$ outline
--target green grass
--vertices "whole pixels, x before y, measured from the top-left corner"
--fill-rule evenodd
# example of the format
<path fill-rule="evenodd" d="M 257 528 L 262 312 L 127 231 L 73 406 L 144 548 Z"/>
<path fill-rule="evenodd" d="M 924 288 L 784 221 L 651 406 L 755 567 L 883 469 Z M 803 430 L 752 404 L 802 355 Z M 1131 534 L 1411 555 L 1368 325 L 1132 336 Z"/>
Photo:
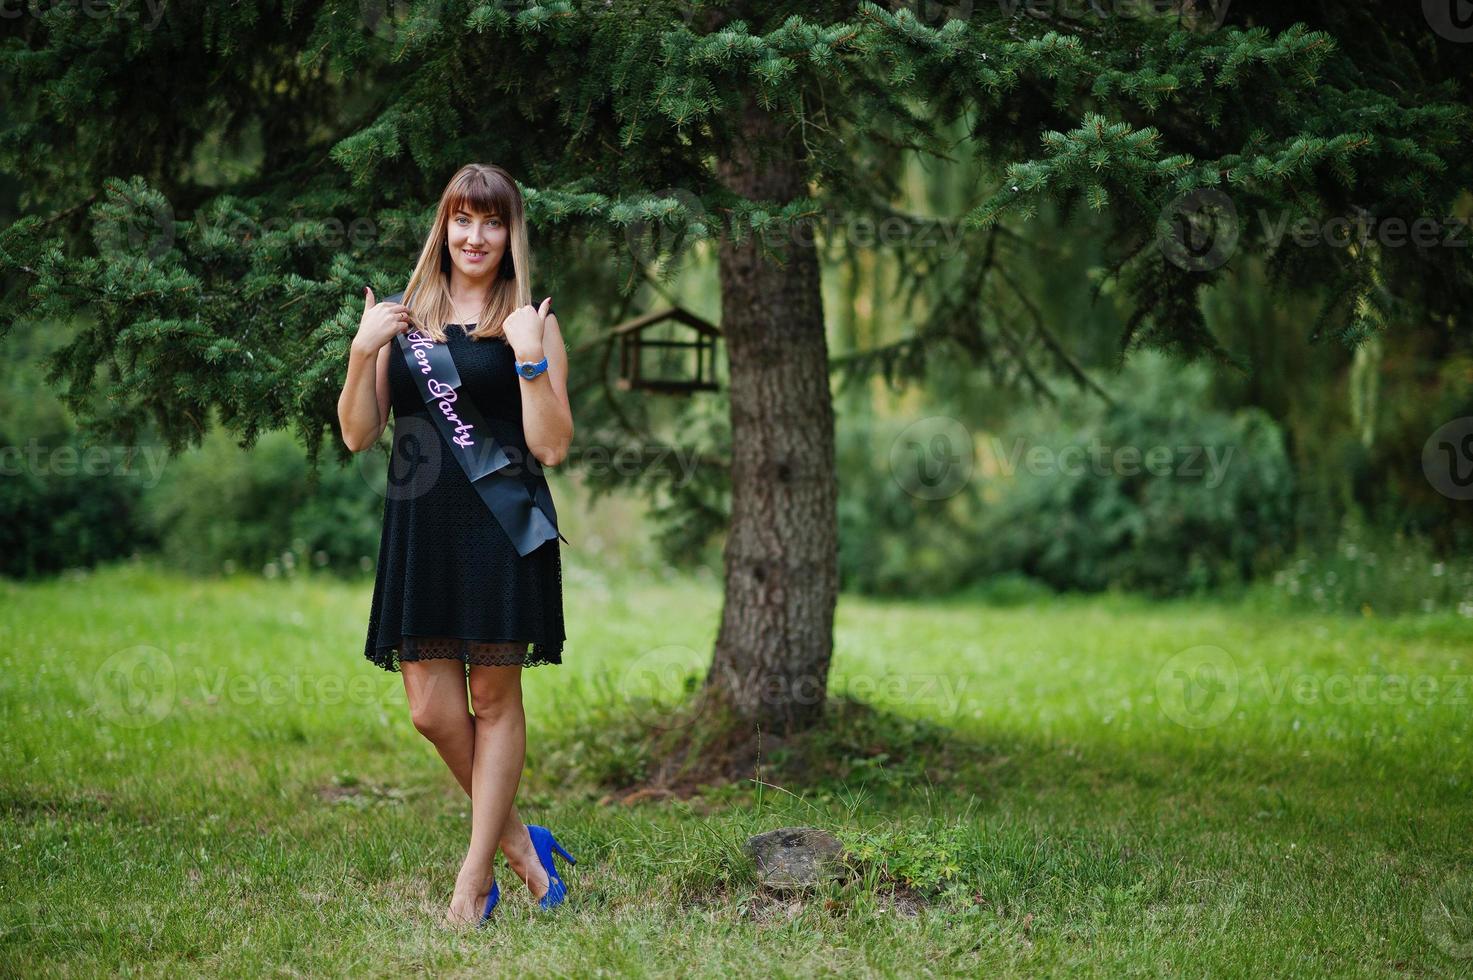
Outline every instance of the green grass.
<path fill-rule="evenodd" d="M 1203 602 L 1159 604 L 1119 597 L 1045 599 L 1035 603 L 839 601 L 831 694 L 850 693 L 876 710 L 836 699 L 835 724 L 806 738 L 768 743 L 762 774 L 685 799 L 610 804 L 610 792 L 651 765 L 638 725 L 650 712 L 629 697 L 653 664 L 673 687 L 704 664 L 720 617 L 720 586 L 711 580 L 635 580 L 568 564 L 568 663 L 525 672 L 530 748 L 518 803 L 526 819 L 550 824 L 578 859 L 556 928 L 533 915 L 527 893 L 505 868 L 496 928 L 450 935 L 436 928 L 466 842 L 469 802 L 409 720 L 400 680 L 362 659 L 368 586 L 315 578 L 192 580 L 133 563 L 35 584 L 0 584 L 0 802 L 3 975 L 345 974 L 761 975 L 1466 975 L 1473 970 L 1473 713 L 1473 629 L 1457 615 L 1392 619 L 1269 612 Z M 854 873 L 801 900 L 766 894 L 740 854 L 746 836 L 795 823 L 830 828 L 847 844 Z"/>

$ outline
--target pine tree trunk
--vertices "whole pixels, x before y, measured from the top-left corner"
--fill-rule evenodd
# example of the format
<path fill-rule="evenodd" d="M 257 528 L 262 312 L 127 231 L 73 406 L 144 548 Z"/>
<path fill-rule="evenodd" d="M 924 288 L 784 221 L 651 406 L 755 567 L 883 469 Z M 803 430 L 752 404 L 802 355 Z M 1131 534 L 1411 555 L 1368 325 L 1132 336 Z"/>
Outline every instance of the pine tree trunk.
<path fill-rule="evenodd" d="M 721 624 L 706 689 L 744 719 L 776 734 L 808 727 L 823 715 L 838 585 L 834 415 L 830 392 L 818 260 L 810 234 L 782 235 L 766 242 L 784 261 L 763 257 L 753 237 L 738 246 L 726 236 L 719 251 L 723 330 L 729 361 L 732 438 L 732 517 L 724 555 L 725 593 Z M 731 189 L 747 198 L 784 202 L 805 194 L 801 144 L 785 126 L 749 101 L 741 116 L 730 156 L 718 165 L 718 177 Z"/>

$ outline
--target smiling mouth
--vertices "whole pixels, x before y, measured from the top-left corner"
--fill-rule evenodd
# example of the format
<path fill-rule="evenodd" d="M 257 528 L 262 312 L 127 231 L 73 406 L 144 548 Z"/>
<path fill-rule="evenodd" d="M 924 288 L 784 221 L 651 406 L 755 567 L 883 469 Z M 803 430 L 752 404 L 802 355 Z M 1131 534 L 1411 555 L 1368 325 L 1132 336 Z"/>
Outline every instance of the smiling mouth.
<path fill-rule="evenodd" d="M 462 252 L 468 257 L 484 257 L 487 253 L 483 250 L 463 249 Z"/>

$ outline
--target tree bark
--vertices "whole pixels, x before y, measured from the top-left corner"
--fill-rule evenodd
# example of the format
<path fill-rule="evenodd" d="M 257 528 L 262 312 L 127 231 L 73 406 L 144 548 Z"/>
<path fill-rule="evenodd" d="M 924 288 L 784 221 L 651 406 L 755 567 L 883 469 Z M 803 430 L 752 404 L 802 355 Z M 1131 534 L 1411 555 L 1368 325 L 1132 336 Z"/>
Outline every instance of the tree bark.
<path fill-rule="evenodd" d="M 808 727 L 823 716 L 838 587 L 837 514 L 834 425 L 818 261 L 810 226 L 765 242 L 783 261 L 762 255 L 760 243 L 752 236 L 739 246 L 724 235 L 719 254 L 723 330 L 729 363 L 732 446 L 732 517 L 724 554 L 725 590 L 722 619 L 705 691 L 731 707 L 741 719 L 780 734 Z M 783 202 L 806 195 L 802 143 L 784 125 L 750 100 L 739 117 L 730 157 L 718 163 L 717 176 L 730 189 L 747 198 Z"/>

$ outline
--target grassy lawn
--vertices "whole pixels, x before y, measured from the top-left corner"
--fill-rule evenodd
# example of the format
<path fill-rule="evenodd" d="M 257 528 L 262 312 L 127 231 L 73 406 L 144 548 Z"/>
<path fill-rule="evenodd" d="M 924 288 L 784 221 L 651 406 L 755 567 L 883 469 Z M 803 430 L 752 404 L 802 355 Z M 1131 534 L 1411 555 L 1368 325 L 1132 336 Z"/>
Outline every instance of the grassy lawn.
<path fill-rule="evenodd" d="M 653 713 L 630 697 L 646 679 L 699 671 L 719 624 L 720 586 L 711 580 L 633 580 L 567 564 L 568 664 L 525 672 L 530 748 L 518 804 L 527 820 L 549 824 L 579 861 L 567 874 L 571 899 L 548 922 L 505 866 L 495 928 L 450 935 L 437 928 L 468 833 L 469 802 L 409 718 L 400 681 L 361 656 L 370 586 L 321 579 L 197 581 L 131 563 L 40 584 L 0 584 L 0 754 L 4 975 L 205 974 L 780 975 L 1468 975 L 1473 969 L 1473 630 L 1466 619 L 1294 616 L 1210 603 L 1151 603 L 1118 597 L 1072 598 L 1016 606 L 840 600 L 832 681 L 834 724 L 809 737 L 767 743 L 760 772 L 693 796 L 622 796 L 657 764 L 638 728 Z M 764 891 L 739 849 L 751 833 L 800 823 L 830 829 L 846 843 L 855 873 L 798 899 Z"/>

